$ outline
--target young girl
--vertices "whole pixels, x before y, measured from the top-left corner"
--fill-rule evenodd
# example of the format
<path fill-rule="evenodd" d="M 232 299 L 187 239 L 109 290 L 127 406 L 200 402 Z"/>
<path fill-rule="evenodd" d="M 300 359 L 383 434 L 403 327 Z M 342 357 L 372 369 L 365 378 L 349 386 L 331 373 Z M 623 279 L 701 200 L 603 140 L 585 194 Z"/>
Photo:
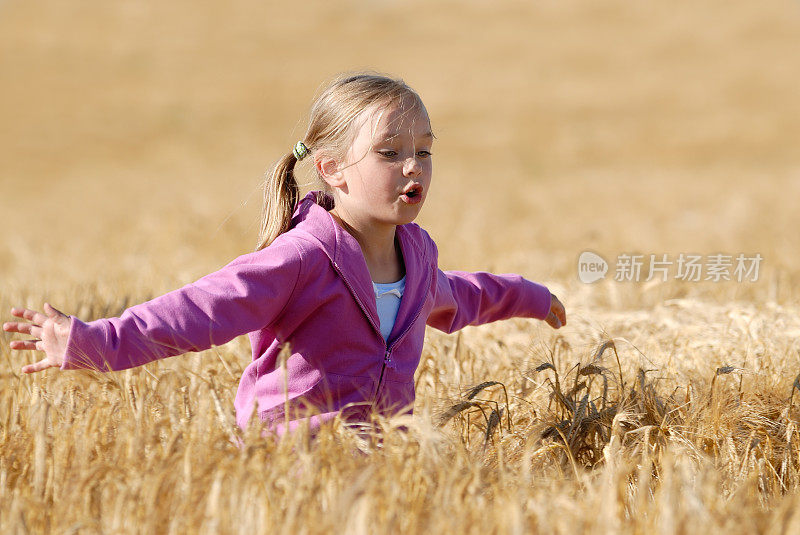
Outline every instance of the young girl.
<path fill-rule="evenodd" d="M 58 366 L 63 370 L 90 368 L 103 371 L 122 370 L 186 352 L 199 352 L 249 332 L 253 359 L 243 372 L 235 401 L 238 426 L 245 428 L 253 411 L 279 433 L 285 420 L 292 429 L 305 418 L 313 429 L 340 413 L 346 421 L 366 421 L 373 410 L 386 415 L 409 409 L 414 402 L 414 374 L 421 355 L 426 325 L 450 333 L 465 327 L 513 317 L 540 318 L 556 329 L 567 323 L 563 305 L 545 287 L 514 274 L 497 275 L 484 272 L 443 271 L 438 268 L 438 249 L 428 233 L 414 222 L 430 190 L 432 173 L 431 147 L 434 138 L 426 109 L 417 93 L 401 81 L 368 73 L 338 77 L 312 105 L 308 129 L 302 141 L 276 163 L 265 182 L 265 207 L 258 250 L 238 257 L 220 270 L 170 293 L 124 310 L 120 317 L 83 322 L 44 303 L 44 313 L 13 307 L 11 314 L 28 321 L 4 323 L 4 330 L 32 335 L 33 339 L 11 341 L 11 349 L 44 351 L 45 358 L 21 369 L 26 374 Z M 300 198 L 294 165 L 308 157 L 325 187 Z M 283 365 L 277 358 L 285 342 L 292 351 Z"/>

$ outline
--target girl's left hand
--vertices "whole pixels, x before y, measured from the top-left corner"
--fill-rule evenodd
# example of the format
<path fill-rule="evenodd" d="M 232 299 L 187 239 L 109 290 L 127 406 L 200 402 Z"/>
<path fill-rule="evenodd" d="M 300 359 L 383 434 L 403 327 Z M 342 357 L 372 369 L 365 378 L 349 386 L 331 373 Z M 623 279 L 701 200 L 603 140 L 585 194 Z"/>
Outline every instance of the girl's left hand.
<path fill-rule="evenodd" d="M 566 315 L 564 306 L 555 295 L 551 293 L 551 300 L 550 311 L 545 320 L 552 328 L 557 329 L 565 325 L 566 325 Z"/>
<path fill-rule="evenodd" d="M 11 349 L 41 351 L 45 353 L 45 358 L 33 364 L 23 366 L 21 372 L 26 373 L 37 372 L 52 367 L 59 367 L 63 364 L 70 332 L 71 321 L 69 316 L 52 307 L 48 302 L 44 306 L 45 313 L 23 308 L 11 308 L 11 315 L 22 318 L 28 322 L 8 322 L 3 324 L 3 330 L 31 335 L 34 339 L 22 340 L 12 340 L 9 345 Z"/>

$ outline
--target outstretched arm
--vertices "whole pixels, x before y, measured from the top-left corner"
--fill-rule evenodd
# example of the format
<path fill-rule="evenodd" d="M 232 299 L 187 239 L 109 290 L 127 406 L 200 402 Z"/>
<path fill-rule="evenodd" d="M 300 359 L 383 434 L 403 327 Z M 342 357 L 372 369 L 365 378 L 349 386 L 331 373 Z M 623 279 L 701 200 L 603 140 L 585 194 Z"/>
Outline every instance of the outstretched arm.
<path fill-rule="evenodd" d="M 85 323 L 74 317 L 68 317 L 46 305 L 46 315 L 28 309 L 14 309 L 11 313 L 30 322 L 6 323 L 4 330 L 32 335 L 35 339 L 11 342 L 12 349 L 31 349 L 45 352 L 45 359 L 22 370 L 28 373 L 57 365 L 62 369 L 91 368 L 104 371 L 125 369 L 145 364 L 153 360 L 220 345 L 240 335 L 269 326 L 280 314 L 289 301 L 300 276 L 301 260 L 299 251 L 290 243 L 275 244 L 271 247 L 241 256 L 219 270 L 179 289 L 125 310 L 118 318 L 101 319 Z"/>
<path fill-rule="evenodd" d="M 563 305 L 545 286 L 528 280 L 516 274 L 507 274 L 499 275 L 483 272 L 445 271 L 438 269 L 436 291 L 433 308 L 427 320 L 428 325 L 448 333 L 454 332 L 468 325 L 478 325 L 514 317 L 525 317 L 543 320 L 554 328 L 558 328 L 567 323 Z"/>

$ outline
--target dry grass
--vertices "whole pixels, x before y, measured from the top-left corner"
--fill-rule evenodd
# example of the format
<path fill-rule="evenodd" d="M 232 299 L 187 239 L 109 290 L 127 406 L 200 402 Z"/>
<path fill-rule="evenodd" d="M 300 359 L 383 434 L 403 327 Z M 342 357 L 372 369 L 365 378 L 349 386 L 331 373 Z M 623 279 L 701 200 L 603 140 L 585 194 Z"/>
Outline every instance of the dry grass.
<path fill-rule="evenodd" d="M 488 9 L 478 3 L 311 3 L 303 12 L 242 0 L 219 5 L 184 2 L 119 4 L 86 1 L 0 4 L 0 182 L 0 227 L 0 311 L 21 304 L 40 307 L 44 299 L 85 320 L 119 314 L 126 306 L 187 283 L 255 246 L 259 175 L 302 134 L 301 116 L 320 82 L 341 69 L 372 67 L 402 75 L 424 95 L 436 133 L 434 185 L 419 222 L 437 239 L 443 268 L 516 272 L 549 285 L 567 306 L 569 326 L 554 332 L 541 322 L 515 319 L 447 335 L 429 330 L 417 377 L 415 417 L 376 421 L 380 438 L 335 424 L 312 442 L 301 432 L 282 441 L 260 438 L 256 428 L 234 446 L 233 398 L 250 350 L 245 338 L 212 350 L 109 375 L 55 371 L 21 378 L 19 368 L 33 356 L 0 347 L 0 532 L 448 533 L 695 533 L 792 533 L 800 531 L 800 307 L 800 236 L 796 202 L 800 195 L 798 72 L 800 13 L 793 2 L 507 2 Z M 612 260 L 621 253 L 761 253 L 765 260 L 756 283 L 578 283 L 576 257 L 588 248 Z"/>

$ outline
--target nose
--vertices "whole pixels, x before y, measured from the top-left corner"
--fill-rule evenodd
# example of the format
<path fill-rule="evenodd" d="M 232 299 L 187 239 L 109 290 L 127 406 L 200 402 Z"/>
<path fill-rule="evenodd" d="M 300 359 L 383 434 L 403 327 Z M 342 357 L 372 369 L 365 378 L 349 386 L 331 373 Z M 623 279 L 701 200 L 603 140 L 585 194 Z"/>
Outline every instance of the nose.
<path fill-rule="evenodd" d="M 408 158 L 405 162 L 403 171 L 405 176 L 418 176 L 422 171 L 422 167 L 420 163 L 416 157 L 411 157 L 413 158 Z"/>

